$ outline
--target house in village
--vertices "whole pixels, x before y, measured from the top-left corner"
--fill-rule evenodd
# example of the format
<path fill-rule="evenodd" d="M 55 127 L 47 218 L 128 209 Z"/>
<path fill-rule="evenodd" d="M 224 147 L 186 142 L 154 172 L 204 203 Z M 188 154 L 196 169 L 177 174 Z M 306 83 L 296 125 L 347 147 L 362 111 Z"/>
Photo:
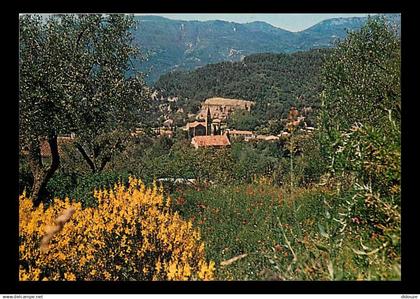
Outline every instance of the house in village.
<path fill-rule="evenodd" d="M 250 111 L 252 106 L 255 102 L 250 101 L 235 99 L 231 99 L 216 97 L 205 100 L 202 105 L 200 110 L 196 116 L 196 121 L 187 124 L 187 128 L 190 137 L 199 136 L 201 135 L 202 131 L 201 125 L 205 127 L 206 131 L 205 135 L 221 135 L 226 127 L 226 121 L 230 114 L 236 110 L 245 110 Z M 200 126 L 201 129 L 197 131 L 195 128 Z M 198 131 L 200 135 L 196 134 Z"/>
<path fill-rule="evenodd" d="M 270 141 L 276 141 L 280 139 L 279 136 L 269 135 L 257 135 L 256 138 L 257 140 Z"/>
<path fill-rule="evenodd" d="M 214 135 L 212 136 L 197 136 L 193 137 L 191 143 L 196 149 L 201 148 L 209 148 L 207 147 L 215 148 L 219 148 L 226 147 L 231 145 L 229 140 L 227 136 L 225 135 Z"/>
<path fill-rule="evenodd" d="M 234 139 L 248 141 L 251 139 L 255 138 L 255 136 L 254 132 L 245 130 L 241 130 L 229 129 L 225 131 L 227 132 L 226 133 L 229 138 L 230 139 Z"/>
<path fill-rule="evenodd" d="M 202 104 L 201 109 L 196 116 L 196 121 L 187 123 L 185 131 L 186 129 L 188 132 L 188 136 L 192 139 L 191 143 L 195 148 L 202 147 L 221 147 L 230 145 L 230 137 L 236 138 L 236 137 L 248 139 L 254 137 L 253 132 L 247 131 L 231 130 L 231 135 L 223 134 L 226 128 L 226 119 L 236 110 L 245 110 L 250 111 L 255 102 L 243 100 L 216 97 L 207 99 Z"/>
<path fill-rule="evenodd" d="M 206 122 L 201 122 L 195 121 L 191 123 L 189 123 L 188 122 L 186 127 L 188 131 L 188 135 L 190 139 L 191 138 L 195 136 L 205 136 L 207 132 Z"/>
<path fill-rule="evenodd" d="M 207 113 L 205 117 L 203 118 L 198 118 L 198 120 L 193 122 L 187 123 L 188 136 L 191 138 L 195 136 L 212 135 L 220 135 L 221 131 L 220 124 L 221 126 L 221 121 L 218 119 L 213 120 L 211 116 L 210 109 L 207 109 Z"/>

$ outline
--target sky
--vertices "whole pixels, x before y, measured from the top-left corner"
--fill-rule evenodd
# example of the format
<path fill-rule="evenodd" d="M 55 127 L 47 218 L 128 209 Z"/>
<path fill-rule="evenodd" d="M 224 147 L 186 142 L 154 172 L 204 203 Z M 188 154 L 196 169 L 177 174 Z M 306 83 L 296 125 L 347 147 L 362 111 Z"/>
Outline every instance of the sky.
<path fill-rule="evenodd" d="M 363 17 L 369 14 L 269 14 L 271 13 L 263 14 L 260 13 L 256 14 L 242 14 L 238 13 L 232 14 L 182 14 L 174 13 L 172 14 L 135 14 L 138 15 L 157 15 L 171 19 L 191 21 L 192 20 L 204 21 L 211 20 L 221 20 L 239 23 L 246 23 L 256 21 L 263 21 L 280 28 L 295 32 L 307 29 L 308 28 L 325 19 L 341 17 Z"/>

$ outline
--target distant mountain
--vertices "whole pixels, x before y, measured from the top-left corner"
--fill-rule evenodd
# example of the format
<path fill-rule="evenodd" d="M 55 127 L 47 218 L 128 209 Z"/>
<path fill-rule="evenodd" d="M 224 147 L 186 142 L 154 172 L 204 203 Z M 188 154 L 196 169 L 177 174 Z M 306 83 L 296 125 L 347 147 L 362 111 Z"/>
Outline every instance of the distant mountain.
<path fill-rule="evenodd" d="M 344 38 L 349 30 L 359 29 L 366 21 L 367 17 L 337 18 L 325 20 L 303 31 L 297 32 L 291 32 L 260 21 L 242 24 L 217 20 L 213 21 L 187 21 L 173 20 L 157 16 L 136 16 L 137 28 L 133 31 L 134 41 L 148 57 L 146 61 L 135 61 L 134 66 L 137 71 L 141 71 L 147 74 L 146 82 L 154 83 L 161 75 L 174 70 L 189 70 L 209 64 L 224 61 L 238 61 L 251 54 L 258 53 L 289 53 L 317 48 L 331 47 L 336 39 Z M 396 23 L 400 24 L 400 15 L 386 15 Z"/>
<path fill-rule="evenodd" d="M 317 47 L 329 47 L 338 39 L 342 39 L 346 37 L 348 31 L 353 31 L 361 28 L 368 18 L 365 17 L 354 17 L 350 18 L 336 18 L 325 20 L 303 31 L 299 32 L 297 39 L 297 43 L 303 47 L 308 46 L 312 48 Z"/>

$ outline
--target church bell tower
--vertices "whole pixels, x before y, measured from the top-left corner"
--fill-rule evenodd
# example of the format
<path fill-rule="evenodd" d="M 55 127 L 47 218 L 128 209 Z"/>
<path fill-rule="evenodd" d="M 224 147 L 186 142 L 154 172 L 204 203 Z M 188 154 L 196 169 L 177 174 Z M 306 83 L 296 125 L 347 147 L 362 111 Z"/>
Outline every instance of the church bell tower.
<path fill-rule="evenodd" d="M 212 135 L 212 128 L 211 123 L 212 125 L 212 120 L 209 106 L 207 109 L 206 122 L 206 135 Z"/>

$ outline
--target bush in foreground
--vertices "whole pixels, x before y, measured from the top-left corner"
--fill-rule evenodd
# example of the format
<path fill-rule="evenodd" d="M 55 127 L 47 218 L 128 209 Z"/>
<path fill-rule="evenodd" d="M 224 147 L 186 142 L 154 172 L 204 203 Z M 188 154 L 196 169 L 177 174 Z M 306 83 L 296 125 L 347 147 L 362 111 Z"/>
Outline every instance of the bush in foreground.
<path fill-rule="evenodd" d="M 68 199 L 64 200 L 57 199 L 45 210 L 42 204 L 34 209 L 31 199 L 27 198 L 25 193 L 19 197 L 19 280 L 208 280 L 213 279 L 214 263 L 205 261 L 204 244 L 201 240 L 199 231 L 193 228 L 191 221 L 185 221 L 170 209 L 170 198 L 164 199 L 161 188 L 146 188 L 140 180 L 131 177 L 127 188 L 121 183 L 108 190 L 95 190 L 94 194 L 99 206 L 82 209 L 81 203 L 71 203 Z M 47 245 L 41 250 L 40 244 L 47 239 Z M 63 220 L 69 211 L 73 212 Z"/>

